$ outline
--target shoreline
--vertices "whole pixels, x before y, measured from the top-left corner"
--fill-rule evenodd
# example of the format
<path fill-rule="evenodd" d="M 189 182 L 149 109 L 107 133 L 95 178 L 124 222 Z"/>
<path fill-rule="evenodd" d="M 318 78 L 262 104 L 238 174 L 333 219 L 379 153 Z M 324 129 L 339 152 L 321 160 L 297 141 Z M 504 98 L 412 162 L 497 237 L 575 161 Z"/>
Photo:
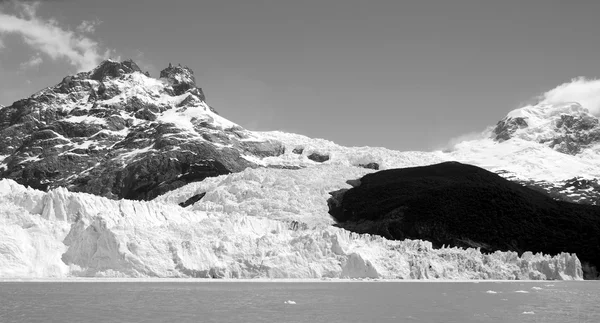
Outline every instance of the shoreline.
<path fill-rule="evenodd" d="M 0 283 L 14 283 L 21 282 L 26 283 L 30 282 L 55 283 L 136 283 L 383 283 L 381 282 L 390 283 L 551 283 L 574 282 L 588 282 L 584 280 L 478 280 L 458 279 L 454 280 L 448 279 L 429 280 L 419 279 L 367 279 L 333 278 L 329 279 L 313 278 L 304 279 L 282 278 L 259 278 L 253 279 L 249 278 L 241 279 L 198 278 L 104 278 L 73 277 L 69 278 L 0 278 Z"/>

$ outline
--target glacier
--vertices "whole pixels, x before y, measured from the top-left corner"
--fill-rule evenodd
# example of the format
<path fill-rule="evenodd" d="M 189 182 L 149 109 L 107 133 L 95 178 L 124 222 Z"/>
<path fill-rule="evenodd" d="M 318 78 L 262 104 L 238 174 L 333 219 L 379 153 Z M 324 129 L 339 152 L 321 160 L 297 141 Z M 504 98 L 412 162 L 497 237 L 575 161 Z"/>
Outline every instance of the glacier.
<path fill-rule="evenodd" d="M 143 73 L 131 62 L 107 61 L 92 71 L 65 78 L 60 84 L 43 90 L 7 110 L 7 116 L 17 112 L 22 106 L 31 105 L 35 119 L 41 112 L 63 117 L 67 125 L 89 130 L 90 136 L 68 138 L 54 131 L 38 139 L 55 150 L 62 163 L 70 159 L 70 170 L 61 169 L 64 176 L 51 184 L 77 191 L 73 181 L 79 178 L 87 184 L 78 189 L 94 193 L 98 187 L 113 192 L 96 179 L 116 175 L 112 165 L 125 167 L 143 159 L 164 154 L 170 159 L 187 158 L 196 152 L 210 152 L 189 160 L 210 164 L 220 157 L 232 167 L 216 174 L 233 173 L 175 185 L 147 197 L 150 201 L 115 200 L 58 187 L 46 192 L 24 187 L 9 179 L 0 180 L 0 278 L 130 277 L 300 278 L 475 279 L 582 279 L 581 263 L 575 254 L 548 255 L 510 252 L 481 253 L 478 249 L 434 248 L 428 241 L 390 241 L 377 236 L 355 234 L 337 227 L 328 213 L 327 200 L 331 192 L 352 187 L 349 183 L 373 171 L 363 166 L 374 165 L 380 170 L 427 165 L 450 161 L 475 165 L 517 180 L 554 183 L 575 178 L 600 178 L 600 145 L 595 141 L 600 134 L 600 122 L 590 114 L 597 91 L 586 91 L 584 96 L 564 85 L 550 92 L 539 102 L 511 111 L 503 121 L 508 138 L 494 136 L 494 127 L 484 130 L 479 138 L 463 141 L 444 150 L 426 152 L 393 150 L 377 147 L 344 147 L 327 140 L 278 131 L 260 132 L 247 130 L 221 116 L 206 103 L 202 90 L 196 87 L 192 71 L 185 67 L 168 67 L 157 80 Z M 0 158 L 0 169 L 21 179 L 22 166 L 32 165 L 44 158 L 36 141 L 26 149 L 17 149 L 31 133 L 10 130 L 4 137 L 18 140 L 5 146 Z M 92 172 L 104 154 L 113 151 L 111 164 Z M 150 135 L 157 122 L 170 130 L 157 139 Z M 198 194 L 204 194 L 201 200 L 183 209 L 179 204 Z M 181 171 L 167 178 L 174 183 L 187 173 Z M 49 170 L 41 163 L 30 169 L 32 173 Z M 136 116 L 137 110 L 153 112 L 148 116 Z M 322 160 L 310 159 L 311 154 L 327 157 Z M 113 198 L 129 196 L 119 191 Z M 152 184 L 166 184 L 163 178 Z M 127 110 L 129 104 L 138 108 Z"/>
<path fill-rule="evenodd" d="M 577 177 L 591 179 L 600 177 L 600 168 L 598 164 L 600 157 L 600 146 L 587 148 L 577 155 L 564 154 L 540 143 L 519 137 L 500 142 L 492 138 L 492 129 L 485 129 L 479 138 L 460 142 L 444 150 L 430 151 L 398 151 L 380 147 L 345 147 L 328 140 L 313 138 L 302 135 L 278 131 L 254 132 L 256 136 L 265 140 L 276 140 L 282 142 L 286 148 L 285 153 L 280 156 L 258 159 L 245 156 L 260 165 L 297 165 L 309 167 L 318 164 L 306 158 L 309 154 L 316 152 L 328 155 L 330 159 L 325 164 L 352 166 L 374 162 L 379 164 L 381 170 L 388 169 L 429 165 L 449 161 L 455 161 L 478 166 L 493 172 L 504 173 L 514 179 L 556 182 Z M 292 152 L 295 147 L 304 148 L 303 154 L 297 155 Z M 539 129 L 528 129 L 529 133 L 533 133 Z"/>
<path fill-rule="evenodd" d="M 329 190 L 350 187 L 341 178 L 351 179 L 371 170 L 341 165 L 323 165 L 297 170 L 256 168 L 187 185 L 150 201 L 115 200 L 84 193 L 76 193 L 60 188 L 45 192 L 27 188 L 7 179 L 0 180 L 0 278 L 130 277 L 259 278 L 371 278 L 394 279 L 551 279 L 582 280 L 581 264 L 576 255 L 564 253 L 554 256 L 528 253 L 502 252 L 483 254 L 476 249 L 443 248 L 434 250 L 430 242 L 417 240 L 393 241 L 377 236 L 356 234 L 333 226 L 325 208 Z M 206 191 L 206 198 L 184 209 L 176 204 L 196 191 Z M 294 226 L 292 220 L 304 225 Z"/>

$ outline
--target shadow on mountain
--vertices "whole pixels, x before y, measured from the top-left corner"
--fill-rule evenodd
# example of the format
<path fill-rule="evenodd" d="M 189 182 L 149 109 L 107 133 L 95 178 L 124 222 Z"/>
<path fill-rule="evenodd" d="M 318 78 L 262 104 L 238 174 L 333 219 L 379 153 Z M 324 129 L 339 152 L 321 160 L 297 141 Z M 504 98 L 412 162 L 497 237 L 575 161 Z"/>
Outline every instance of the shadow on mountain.
<path fill-rule="evenodd" d="M 554 255 L 563 252 L 576 253 L 582 263 L 586 280 L 597 278 L 596 268 L 600 267 L 600 206 L 584 205 L 555 200 L 545 194 L 512 182 L 479 167 L 453 162 L 447 162 L 430 166 L 385 170 L 370 174 L 350 183 L 354 188 L 334 192 L 328 201 L 329 212 L 336 221 L 338 226 L 354 232 L 376 234 L 393 240 L 420 239 L 431 241 L 436 248 L 448 246 L 481 248 L 482 252 L 513 250 L 520 254 L 526 251 L 541 252 Z"/>

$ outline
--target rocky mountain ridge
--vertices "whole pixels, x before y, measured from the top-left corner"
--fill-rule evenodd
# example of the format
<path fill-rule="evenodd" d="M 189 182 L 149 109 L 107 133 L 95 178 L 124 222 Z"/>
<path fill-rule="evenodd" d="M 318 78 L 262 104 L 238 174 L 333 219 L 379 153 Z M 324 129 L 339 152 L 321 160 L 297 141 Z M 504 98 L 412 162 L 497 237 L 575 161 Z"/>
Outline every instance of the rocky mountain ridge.
<path fill-rule="evenodd" d="M 158 79 L 151 78 L 131 60 L 120 62 L 107 60 L 93 70 L 66 77 L 58 84 L 0 109 L 0 135 L 7 139 L 0 142 L 0 178 L 11 178 L 21 184 L 44 190 L 56 187 L 65 187 L 72 191 L 87 192 L 111 198 L 150 199 L 187 183 L 222 174 L 259 166 L 297 168 L 317 163 L 344 164 L 380 169 L 429 164 L 451 160 L 477 165 L 498 173 L 506 172 L 506 176 L 520 175 L 510 179 L 532 187 L 538 187 L 563 200 L 594 204 L 598 198 L 592 182 L 600 173 L 596 160 L 599 154 L 600 128 L 598 119 L 577 103 L 550 104 L 543 102 L 514 110 L 496 125 L 488 139 L 462 143 L 452 152 L 398 152 L 367 147 L 360 151 L 340 147 L 328 141 L 315 141 L 310 138 L 298 140 L 301 136 L 276 132 L 260 133 L 249 131 L 222 117 L 207 103 L 204 92 L 197 86 L 192 69 L 171 65 L 162 71 Z M 577 181 L 579 176 L 585 180 L 570 190 L 567 181 Z"/>
<path fill-rule="evenodd" d="M 57 187 L 65 187 L 72 191 L 86 192 L 112 198 L 149 199 L 190 182 L 201 180 L 207 177 L 239 171 L 256 165 L 242 156 L 275 156 L 283 153 L 283 147 L 279 143 L 258 138 L 238 125 L 223 118 L 205 102 L 206 98 L 201 88 L 197 87 L 191 68 L 171 65 L 162 71 L 159 79 L 150 78 L 131 60 L 120 62 L 107 60 L 91 71 L 65 77 L 59 84 L 45 89 L 27 98 L 0 109 L 0 136 L 7 139 L 0 141 L 0 178 L 11 178 L 22 184 L 41 190 Z"/>

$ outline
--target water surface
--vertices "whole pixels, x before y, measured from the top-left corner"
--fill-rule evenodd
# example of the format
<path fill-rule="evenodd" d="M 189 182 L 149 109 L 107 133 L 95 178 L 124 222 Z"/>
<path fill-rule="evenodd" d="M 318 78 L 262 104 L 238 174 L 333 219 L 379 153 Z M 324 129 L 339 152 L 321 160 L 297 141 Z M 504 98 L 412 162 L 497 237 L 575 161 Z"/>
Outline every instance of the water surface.
<path fill-rule="evenodd" d="M 352 282 L 201 282 L 184 280 L 177 282 L 0 282 L 0 322 L 268 322 L 500 322 L 600 322 L 600 310 L 597 306 L 600 295 L 600 282 Z M 286 304 L 289 299 L 296 304 Z"/>

